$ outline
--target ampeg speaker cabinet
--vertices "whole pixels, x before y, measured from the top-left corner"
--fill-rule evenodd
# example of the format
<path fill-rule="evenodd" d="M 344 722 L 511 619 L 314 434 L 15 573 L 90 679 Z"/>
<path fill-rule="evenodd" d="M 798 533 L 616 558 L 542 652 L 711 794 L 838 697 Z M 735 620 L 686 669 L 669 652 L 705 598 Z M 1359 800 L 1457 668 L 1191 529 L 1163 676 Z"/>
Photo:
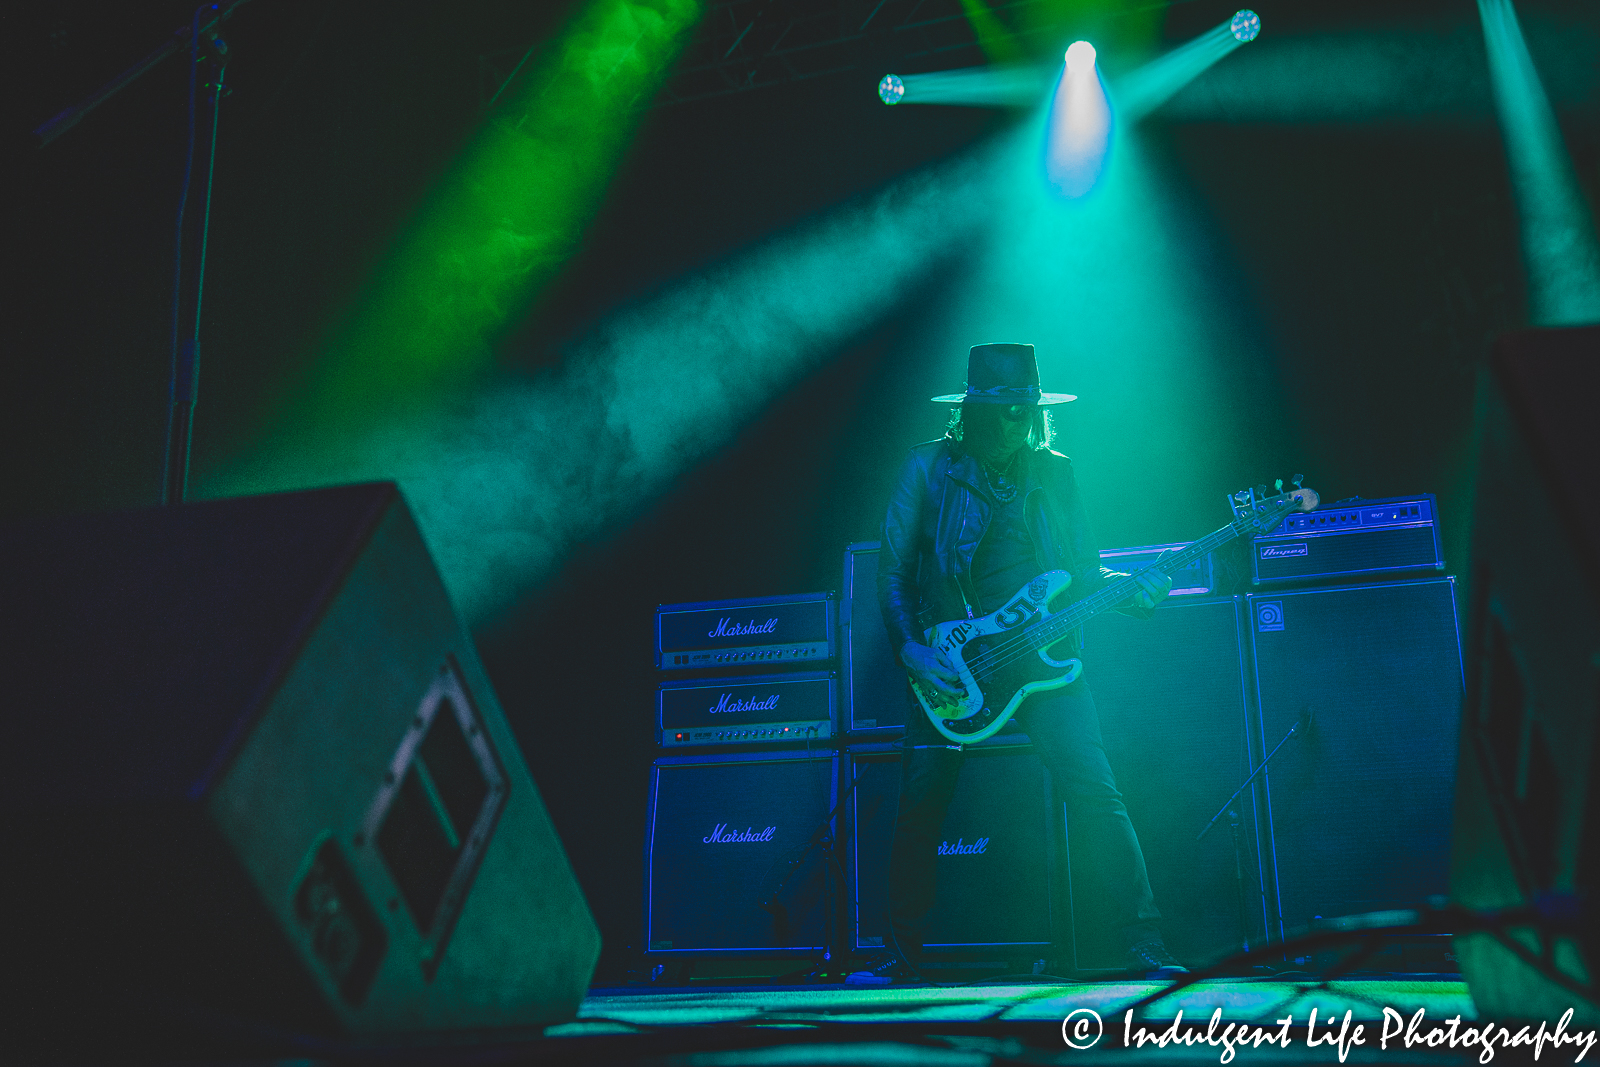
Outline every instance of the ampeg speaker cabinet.
<path fill-rule="evenodd" d="M 657 666 L 664 670 L 695 670 L 823 664 L 835 656 L 835 598 L 832 592 L 662 605 L 657 610 Z"/>
<path fill-rule="evenodd" d="M 836 800 L 837 756 L 790 751 L 756 755 L 718 755 L 658 758 L 651 774 L 646 864 L 645 931 L 648 954 L 669 954 L 748 951 L 818 952 L 827 943 L 825 854 L 818 848 L 805 853 L 816 829 L 826 821 Z M 779 894 L 795 860 L 801 861 Z"/>
<path fill-rule="evenodd" d="M 837 684 L 833 673 L 796 673 L 785 675 L 753 676 L 666 682 L 658 687 L 658 720 L 660 745 L 666 747 L 742 744 L 793 744 L 798 741 L 827 740 L 834 735 Z"/>
<path fill-rule="evenodd" d="M 1480 395 L 1477 474 L 1472 529 L 1471 611 L 1467 691 L 1460 744 L 1450 883 L 1453 900 L 1474 909 L 1517 909 L 1538 899 L 1569 902 L 1577 920 L 1567 932 L 1522 930 L 1512 934 L 1540 947 L 1544 968 L 1531 966 L 1488 935 L 1458 935 L 1454 944 L 1475 1003 L 1484 1017 L 1555 1020 L 1572 1007 L 1575 1027 L 1600 1024 L 1596 977 L 1600 972 L 1600 700 L 1600 486 L 1593 460 L 1600 455 L 1600 425 L 1592 409 L 1600 388 L 1600 327 L 1511 334 L 1497 342 Z"/>
<path fill-rule="evenodd" d="M 1052 941 L 1052 876 L 1059 830 L 1052 817 L 1047 776 L 1030 746 L 997 742 L 999 738 L 966 749 L 962 770 L 938 845 L 936 904 L 927 929 L 927 948 L 933 952 L 973 949 L 1043 951 Z M 850 748 L 847 782 L 861 782 L 840 813 L 850 828 L 849 873 L 854 902 L 854 948 L 860 952 L 885 947 L 889 933 L 887 902 L 890 845 L 898 804 L 901 756 L 898 744 L 869 744 Z"/>
<path fill-rule="evenodd" d="M 1324 506 L 1307 513 L 1290 513 L 1276 528 L 1251 540 L 1252 580 L 1258 585 L 1342 577 L 1395 576 L 1410 572 L 1443 572 L 1445 564 L 1441 554 L 1435 498 L 1430 494 L 1410 497 L 1364 500 Z"/>
<path fill-rule="evenodd" d="M 1263 742 L 1270 749 L 1300 720 L 1307 727 L 1277 755 L 1266 772 L 1276 853 L 1275 873 L 1282 920 L 1287 931 L 1308 927 L 1314 919 L 1419 905 L 1446 891 L 1462 678 L 1454 578 L 1250 595 L 1247 599 Z"/>
<path fill-rule="evenodd" d="M 483 669 L 396 486 L 384 483 L 22 524 L 0 530 L 0 594 L 12 623 L 1 652 L 8 681 L 6 742 L 0 746 L 0 821 L 7 844 L 2 906 L 9 967 L 30 978 L 5 998 L 8 1040 L 42 1031 L 55 1043 L 85 1026 L 123 1039 L 165 1010 L 249 1019 L 292 1030 L 372 1035 L 449 1028 L 537 1024 L 573 1015 L 598 956 L 599 935 Z"/>
<path fill-rule="evenodd" d="M 1085 675 L 1099 710 L 1104 746 L 1143 850 L 1167 945 L 1181 959 L 1198 965 L 1260 943 L 1277 930 L 1275 908 L 1266 891 L 1271 879 L 1264 790 L 1259 784 L 1246 790 L 1200 841 L 1197 837 L 1259 762 L 1260 751 L 1248 706 L 1249 679 L 1242 598 L 1167 599 L 1148 621 L 1108 612 L 1085 626 Z M 1099 879 L 1093 845 L 1074 835 L 1068 822 L 1078 965 L 1087 968 L 1120 966 L 1125 946 L 1105 921 L 1111 907 Z"/>

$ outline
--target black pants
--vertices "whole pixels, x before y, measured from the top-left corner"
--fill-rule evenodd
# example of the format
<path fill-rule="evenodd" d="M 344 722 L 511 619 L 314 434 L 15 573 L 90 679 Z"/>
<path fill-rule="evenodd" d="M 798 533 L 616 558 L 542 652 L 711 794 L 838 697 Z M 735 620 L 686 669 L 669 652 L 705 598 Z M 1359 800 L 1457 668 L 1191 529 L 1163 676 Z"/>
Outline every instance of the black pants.
<path fill-rule="evenodd" d="M 1128 946 L 1159 935 L 1159 913 L 1154 902 L 1142 852 L 1104 751 L 1098 715 L 1088 684 L 1081 680 L 1057 691 L 1035 694 L 1025 702 L 1017 718 L 1051 776 L 1057 797 L 1065 803 L 1068 828 L 1079 855 L 1095 857 L 1088 875 L 1102 880 L 1106 898 L 1117 902 L 1112 924 Z M 899 805 L 890 857 L 889 902 L 891 926 L 903 952 L 913 956 L 921 951 L 926 921 L 935 901 L 936 854 L 941 829 L 964 759 L 964 752 L 953 750 L 917 706 L 903 743 Z"/>

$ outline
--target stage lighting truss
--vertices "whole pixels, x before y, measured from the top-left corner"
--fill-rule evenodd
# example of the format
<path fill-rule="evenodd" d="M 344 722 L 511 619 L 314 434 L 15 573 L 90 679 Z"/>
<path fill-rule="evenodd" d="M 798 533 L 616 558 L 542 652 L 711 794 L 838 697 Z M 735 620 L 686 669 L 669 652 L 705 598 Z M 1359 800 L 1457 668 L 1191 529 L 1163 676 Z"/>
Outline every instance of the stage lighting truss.
<path fill-rule="evenodd" d="M 669 80 L 654 100 L 654 106 L 668 106 L 876 67 L 871 76 L 880 77 L 888 67 L 899 72 L 967 68 L 987 63 L 961 0 L 706 0 L 705 11 Z M 481 98 L 487 110 L 542 42 L 479 55 Z M 1012 39 L 1034 53 L 1048 52 L 1047 43 L 1070 31 L 1070 6 L 1059 20 L 1031 20 Z M 1038 6 L 1038 0 L 986 0 L 991 11 L 1008 25 L 1016 25 L 1010 9 Z M 1131 13 L 1145 9 L 1149 0 L 1116 0 L 1101 7 L 1101 18 L 1116 14 L 1116 7 Z"/>

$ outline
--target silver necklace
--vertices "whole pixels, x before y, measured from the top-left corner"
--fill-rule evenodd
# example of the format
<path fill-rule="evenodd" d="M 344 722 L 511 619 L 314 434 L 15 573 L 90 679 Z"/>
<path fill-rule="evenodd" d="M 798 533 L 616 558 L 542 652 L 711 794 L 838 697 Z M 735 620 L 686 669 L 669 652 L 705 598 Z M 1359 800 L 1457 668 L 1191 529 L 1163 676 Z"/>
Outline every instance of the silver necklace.
<path fill-rule="evenodd" d="M 1019 484 L 1009 481 L 1006 471 L 994 471 L 992 477 L 990 468 L 987 463 L 980 463 L 984 473 L 985 482 L 993 498 L 999 503 L 1003 505 L 1008 503 L 1015 499 L 1019 490 Z M 1007 466 L 1008 471 L 1015 463 L 1015 455 Z"/>

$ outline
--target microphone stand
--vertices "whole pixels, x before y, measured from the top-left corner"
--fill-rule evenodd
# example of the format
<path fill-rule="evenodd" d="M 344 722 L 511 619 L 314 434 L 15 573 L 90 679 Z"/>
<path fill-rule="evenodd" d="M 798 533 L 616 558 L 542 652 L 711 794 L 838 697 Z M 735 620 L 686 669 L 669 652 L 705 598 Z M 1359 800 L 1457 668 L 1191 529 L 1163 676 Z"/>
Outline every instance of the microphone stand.
<path fill-rule="evenodd" d="M 1235 855 L 1236 881 L 1240 915 L 1242 951 L 1249 952 L 1249 928 L 1246 918 L 1245 896 L 1241 836 L 1241 818 L 1235 803 L 1238 798 L 1266 769 L 1270 761 L 1288 741 L 1310 725 L 1313 715 L 1307 710 L 1301 713 L 1285 735 L 1224 803 L 1196 837 L 1197 842 L 1202 841 L 1224 814 L 1228 813 Z"/>
<path fill-rule="evenodd" d="M 1251 773 L 1227 800 L 1196 837 L 1197 842 L 1203 839 L 1212 828 L 1228 810 L 1235 800 L 1266 768 L 1270 761 L 1290 738 L 1296 735 L 1303 726 L 1309 726 L 1310 716 L 1303 713 L 1275 747 Z"/>
<path fill-rule="evenodd" d="M 760 902 L 759 907 L 773 916 L 775 940 L 782 944 L 789 940 L 791 933 L 788 910 L 779 898 L 798 872 L 800 867 L 813 851 L 822 849 L 826 869 L 825 880 L 829 872 L 837 877 L 839 886 L 844 887 L 846 877 L 834 846 L 836 835 L 829 831 L 847 799 L 855 794 L 863 779 L 857 774 L 850 785 L 839 797 L 832 809 L 817 826 L 804 848 L 791 861 L 776 887 Z M 832 901 L 833 907 L 825 906 L 824 962 L 832 961 L 837 933 L 836 927 L 838 902 Z"/>
<path fill-rule="evenodd" d="M 220 101 L 224 93 L 223 76 L 229 48 L 220 36 L 220 27 L 246 0 L 222 0 L 196 8 L 190 26 L 177 30 L 167 42 L 78 104 L 59 113 L 32 131 L 42 149 L 67 132 L 92 110 L 187 45 L 190 55 L 187 154 L 176 219 L 168 414 L 161 495 L 162 503 L 181 503 L 186 492 L 200 356 L 199 335 Z M 209 106 L 208 160 L 197 245 L 197 261 L 191 277 L 186 276 L 184 264 L 185 218 L 193 177 L 197 137 L 197 101 L 201 91 L 199 65 L 209 59 L 215 64 L 216 76 L 203 86 Z"/>

